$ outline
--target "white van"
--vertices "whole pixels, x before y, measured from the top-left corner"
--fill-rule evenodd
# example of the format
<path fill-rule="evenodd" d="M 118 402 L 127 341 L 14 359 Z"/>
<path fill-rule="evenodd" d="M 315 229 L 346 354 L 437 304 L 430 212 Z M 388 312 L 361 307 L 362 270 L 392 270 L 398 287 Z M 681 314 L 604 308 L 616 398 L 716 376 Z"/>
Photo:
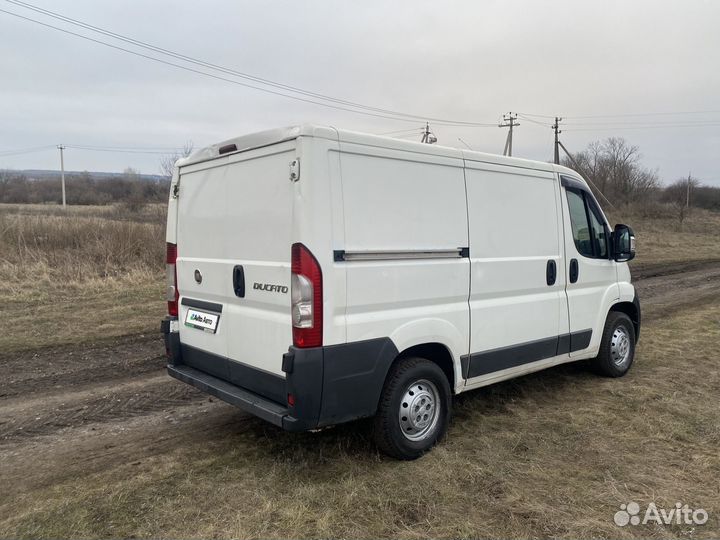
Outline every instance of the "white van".
<path fill-rule="evenodd" d="M 574 171 L 556 165 L 315 126 L 301 126 L 242 136 L 199 151 L 180 161 L 171 186 L 167 224 L 168 316 L 163 323 L 170 375 L 289 431 L 310 430 L 374 415 L 377 445 L 382 451 L 404 460 L 418 457 L 444 435 L 450 418 L 452 395 L 563 363 L 589 359 L 602 374 L 618 377 L 630 369 L 640 328 L 640 308 L 626 262 L 635 255 L 632 229 L 618 224 L 613 231 L 584 180 Z"/>

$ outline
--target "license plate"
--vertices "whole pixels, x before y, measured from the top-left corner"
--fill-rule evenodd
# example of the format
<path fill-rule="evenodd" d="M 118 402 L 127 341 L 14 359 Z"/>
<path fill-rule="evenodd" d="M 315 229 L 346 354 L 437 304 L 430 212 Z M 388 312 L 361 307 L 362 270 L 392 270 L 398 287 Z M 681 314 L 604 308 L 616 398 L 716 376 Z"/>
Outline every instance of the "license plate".
<path fill-rule="evenodd" d="M 188 309 L 185 320 L 185 326 L 191 327 L 202 330 L 206 332 L 212 333 L 216 332 L 220 315 L 200 311 L 193 309 Z"/>

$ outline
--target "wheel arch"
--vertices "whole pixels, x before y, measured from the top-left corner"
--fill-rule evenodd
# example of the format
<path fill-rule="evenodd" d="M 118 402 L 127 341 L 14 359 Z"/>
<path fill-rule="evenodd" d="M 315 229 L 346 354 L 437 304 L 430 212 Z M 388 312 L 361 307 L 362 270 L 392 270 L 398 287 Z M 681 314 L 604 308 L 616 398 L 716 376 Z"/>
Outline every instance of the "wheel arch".
<path fill-rule="evenodd" d="M 635 333 L 635 341 L 639 341 L 640 329 L 640 309 L 636 302 L 621 301 L 611 305 L 608 314 L 611 312 L 618 312 L 626 314 L 632 321 Z"/>
<path fill-rule="evenodd" d="M 437 342 L 429 342 L 411 346 L 399 352 L 388 371 L 389 374 L 393 366 L 407 358 L 420 357 L 432 362 L 439 366 L 445 375 L 447 379 L 452 392 L 455 392 L 456 377 L 455 370 L 455 363 L 450 349 L 444 344 Z"/>

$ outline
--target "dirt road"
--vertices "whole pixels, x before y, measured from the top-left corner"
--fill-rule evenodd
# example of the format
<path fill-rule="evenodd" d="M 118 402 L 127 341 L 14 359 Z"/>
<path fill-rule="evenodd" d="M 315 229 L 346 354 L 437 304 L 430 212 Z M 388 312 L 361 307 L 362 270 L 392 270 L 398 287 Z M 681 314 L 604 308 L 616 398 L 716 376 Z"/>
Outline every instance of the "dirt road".
<path fill-rule="evenodd" d="M 141 463 L 144 459 L 165 454 L 179 447 L 208 444 L 247 429 L 272 429 L 236 409 L 169 378 L 164 371 L 164 351 L 158 334 L 130 336 L 100 344 L 38 350 L 0 357 L 4 372 L 0 390 L 0 474 L 4 488 L 0 494 L 0 503 L 39 487 L 50 486 L 69 478 L 127 464 Z M 645 323 L 700 303 L 717 302 L 720 298 L 720 261 L 701 262 L 640 267 L 635 273 Z"/>

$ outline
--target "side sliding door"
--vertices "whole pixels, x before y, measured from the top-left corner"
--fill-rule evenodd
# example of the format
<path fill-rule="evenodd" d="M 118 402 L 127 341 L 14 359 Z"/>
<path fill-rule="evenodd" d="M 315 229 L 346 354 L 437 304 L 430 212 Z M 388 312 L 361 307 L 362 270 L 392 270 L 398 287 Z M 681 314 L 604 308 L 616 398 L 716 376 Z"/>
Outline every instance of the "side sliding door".
<path fill-rule="evenodd" d="M 565 269 L 560 192 L 556 175 L 551 171 L 514 167 L 467 160 L 466 177 L 471 268 L 470 300 L 471 328 L 470 353 L 462 362 L 466 386 L 478 386 L 496 379 L 507 378 L 540 368 L 568 355 L 560 347 L 560 336 L 568 333 L 568 315 L 565 288 Z"/>

